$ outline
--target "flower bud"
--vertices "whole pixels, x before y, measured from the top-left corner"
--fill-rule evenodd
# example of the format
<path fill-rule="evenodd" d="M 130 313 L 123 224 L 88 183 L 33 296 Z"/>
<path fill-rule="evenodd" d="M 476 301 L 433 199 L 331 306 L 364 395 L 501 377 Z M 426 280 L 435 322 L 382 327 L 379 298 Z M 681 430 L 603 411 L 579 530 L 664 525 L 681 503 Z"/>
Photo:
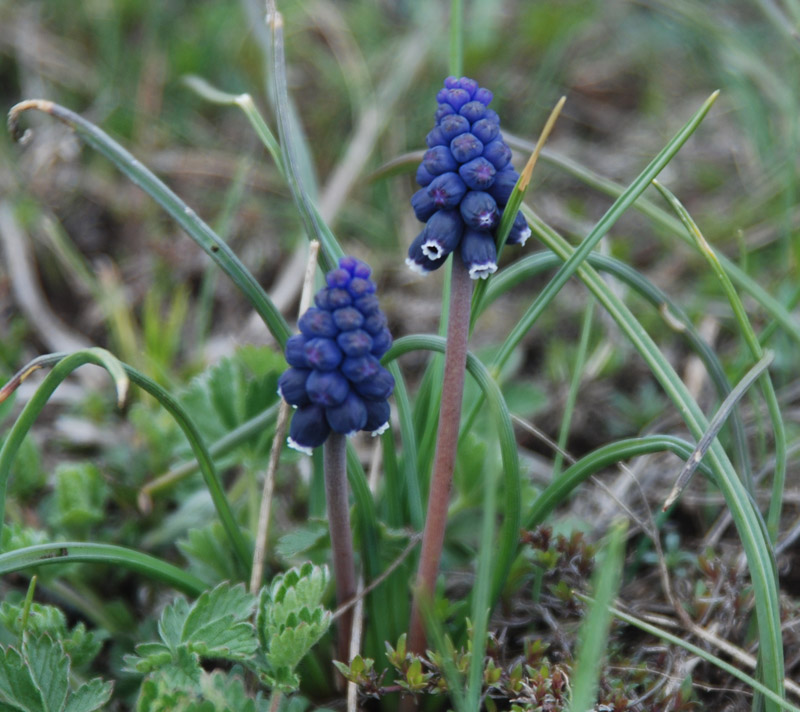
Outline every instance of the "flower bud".
<path fill-rule="evenodd" d="M 497 270 L 496 258 L 496 247 L 493 236 L 488 233 L 471 230 L 467 230 L 462 238 L 461 251 L 462 260 L 467 268 L 472 279 L 485 279 Z"/>
<path fill-rule="evenodd" d="M 488 231 L 494 229 L 500 219 L 497 204 L 489 193 L 478 191 L 469 191 L 465 196 L 460 205 L 460 213 L 467 227 L 476 230 Z"/>
<path fill-rule="evenodd" d="M 458 172 L 467 187 L 473 190 L 485 190 L 492 186 L 496 172 L 495 168 L 485 157 L 478 157 L 463 165 L 459 168 Z"/>
<path fill-rule="evenodd" d="M 326 417 L 331 429 L 340 434 L 350 435 L 365 427 L 368 419 L 367 410 L 363 400 L 359 396 L 352 392 L 350 392 L 342 403 L 336 406 L 326 408 Z"/>
<path fill-rule="evenodd" d="M 349 381 L 337 370 L 328 371 L 312 370 L 306 382 L 306 390 L 309 398 L 312 402 L 326 407 L 337 405 L 344 401 L 350 389 Z"/>

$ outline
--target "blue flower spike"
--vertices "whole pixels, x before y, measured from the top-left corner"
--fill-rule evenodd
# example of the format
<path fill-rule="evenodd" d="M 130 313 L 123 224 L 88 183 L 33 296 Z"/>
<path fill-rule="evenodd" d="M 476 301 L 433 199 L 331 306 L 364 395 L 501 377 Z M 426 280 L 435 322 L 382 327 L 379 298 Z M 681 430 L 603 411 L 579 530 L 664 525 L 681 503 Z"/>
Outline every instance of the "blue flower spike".
<path fill-rule="evenodd" d="M 416 217 L 426 225 L 410 246 L 406 263 L 411 270 L 426 274 L 439 268 L 451 252 L 459 251 L 473 279 L 485 279 L 497 270 L 496 233 L 503 212 L 519 176 L 510 163 L 511 153 L 500 132 L 500 122 L 496 112 L 488 108 L 493 97 L 490 91 L 480 87 L 475 80 L 464 77 L 448 77 L 437 95 L 438 108 L 435 114 L 435 125 L 426 138 L 428 148 L 415 176 L 420 187 L 411 200 Z M 506 243 L 523 245 L 531 233 L 522 213 L 518 214 Z"/>
<path fill-rule="evenodd" d="M 378 361 L 392 345 L 385 314 L 380 310 L 369 265 L 353 257 L 347 256 L 340 259 L 338 268 L 326 273 L 326 286 L 316 294 L 313 305 L 298 320 L 299 333 L 287 341 L 285 357 L 290 366 L 278 379 L 279 394 L 295 408 L 288 439 L 289 446 L 307 454 L 325 442 L 331 432 L 349 435 L 363 429 L 377 436 L 388 428 L 390 411 L 388 400 L 394 389 L 394 378 Z M 463 228 L 454 210 L 433 222 L 445 240 L 452 223 L 456 222 L 459 239 Z"/>

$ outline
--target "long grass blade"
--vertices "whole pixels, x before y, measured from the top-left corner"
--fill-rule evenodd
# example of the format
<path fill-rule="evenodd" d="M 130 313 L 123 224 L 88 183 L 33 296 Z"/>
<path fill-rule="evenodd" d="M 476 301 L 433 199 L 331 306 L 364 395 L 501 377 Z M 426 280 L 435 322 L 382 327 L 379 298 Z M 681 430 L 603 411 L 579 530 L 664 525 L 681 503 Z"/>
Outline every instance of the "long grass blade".
<path fill-rule="evenodd" d="M 18 123 L 22 113 L 29 110 L 40 110 L 71 127 L 81 139 L 114 163 L 118 168 L 149 195 L 166 211 L 230 278 L 261 317 L 276 340 L 283 347 L 291 332 L 285 320 L 254 277 L 225 242 L 219 238 L 209 226 L 165 184 L 131 154 L 99 128 L 79 115 L 50 101 L 40 100 L 29 100 L 18 104 L 10 110 L 8 122 L 11 135 L 18 136 Z"/>
<path fill-rule="evenodd" d="M 152 579 L 173 587 L 190 596 L 197 597 L 207 588 L 206 584 L 194 576 L 170 564 L 150 555 L 120 546 L 80 542 L 57 542 L 27 547 L 0 554 L 0 575 L 43 566 L 83 562 L 117 566 L 140 573 Z"/>
<path fill-rule="evenodd" d="M 569 708 L 569 712 L 584 712 L 594 707 L 596 699 L 602 663 L 606 649 L 611 620 L 611 612 L 609 608 L 621 583 L 624 559 L 626 524 L 623 520 L 612 526 L 602 559 L 594 573 L 592 586 L 595 600 L 591 603 L 586 617 L 580 628 L 577 657 L 571 681 L 572 691 Z"/>

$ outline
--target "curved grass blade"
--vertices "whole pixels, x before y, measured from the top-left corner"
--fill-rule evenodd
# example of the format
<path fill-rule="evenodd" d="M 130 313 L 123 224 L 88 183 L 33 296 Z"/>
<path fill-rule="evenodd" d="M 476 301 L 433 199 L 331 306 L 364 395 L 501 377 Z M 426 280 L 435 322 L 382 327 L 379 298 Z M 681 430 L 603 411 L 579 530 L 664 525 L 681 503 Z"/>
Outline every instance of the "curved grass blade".
<path fill-rule="evenodd" d="M 517 548 L 520 517 L 520 480 L 518 454 L 509 411 L 498 386 L 482 362 L 469 352 L 467 358 L 467 369 L 482 391 L 488 405 L 493 421 L 497 426 L 503 466 L 504 516 L 498 544 L 494 558 L 490 602 L 496 601 L 501 591 Z M 412 351 L 426 350 L 444 353 L 446 341 L 443 337 L 429 335 L 415 335 L 399 338 L 384 357 L 384 362 L 389 362 Z"/>
<path fill-rule="evenodd" d="M 115 372 L 122 369 L 127 379 L 153 396 L 171 415 L 184 433 L 200 465 L 200 469 L 218 514 L 244 572 L 248 571 L 251 556 L 248 544 L 236 522 L 214 466 L 207 449 L 194 423 L 180 404 L 162 387 L 130 366 L 118 361 L 108 353 L 98 354 L 99 349 L 90 349 L 69 354 L 53 354 L 38 361 L 42 364 L 49 363 L 53 368 L 25 406 L 13 426 L 0 451 L 0 521 L 4 520 L 6 487 L 11 466 L 23 439 L 55 390 L 65 378 L 80 366 L 90 363 L 104 367 L 112 360 L 116 361 Z"/>
<path fill-rule="evenodd" d="M 186 232 L 230 278 L 261 317 L 272 334 L 282 347 L 291 334 L 288 324 L 254 277 L 225 242 L 218 237 L 211 228 L 164 183 L 125 149 L 99 128 L 79 115 L 50 101 L 40 100 L 28 100 L 15 105 L 10 111 L 8 121 L 9 129 L 14 137 L 19 137 L 18 125 L 21 113 L 34 109 L 47 113 L 72 128 L 80 138 L 115 164 L 118 168 L 168 212 Z"/>
<path fill-rule="evenodd" d="M 766 290 L 725 255 L 719 254 L 718 258 L 724 269 L 739 289 L 748 294 L 772 317 L 795 342 L 800 343 L 800 323 L 782 303 L 769 294 Z M 623 194 L 625 187 L 590 170 L 578 163 L 552 150 L 542 149 L 542 160 L 556 167 L 597 191 L 616 198 Z M 642 195 L 631 206 L 668 232 L 678 237 L 693 247 L 692 239 L 687 233 L 680 221 Z M 525 152 L 532 150 L 533 143 L 503 132 L 509 146 Z"/>
<path fill-rule="evenodd" d="M 771 546 L 759 512 L 730 462 L 719 441 L 715 440 L 709 449 L 708 460 L 715 477 L 715 481 L 725 499 L 743 545 L 753 586 L 755 601 L 762 681 L 778 695 L 783 695 L 783 652 L 776 568 Z M 623 333 L 640 354 L 680 414 L 693 436 L 699 439 L 708 426 L 704 415 L 670 364 L 644 329 L 621 300 L 589 265 L 583 264 L 578 269 L 578 275 L 618 325 Z M 566 261 L 577 252 L 566 240 L 544 222 L 532 211 L 526 208 L 525 212 L 530 226 L 544 244 Z M 768 701 L 766 705 L 767 712 L 777 712 L 777 706 Z"/>
<path fill-rule="evenodd" d="M 616 259 L 593 252 L 587 258 L 587 262 L 594 268 L 612 275 L 622 281 L 657 309 L 671 328 L 684 336 L 705 366 L 721 400 L 730 393 L 732 387 L 716 354 L 702 338 L 688 317 L 671 298 L 635 269 Z M 561 263 L 559 256 L 553 253 L 542 251 L 525 257 L 504 268 L 491 283 L 481 306 L 484 310 L 492 301 L 518 284 L 541 272 L 554 267 Z M 743 423 L 737 409 L 732 416 L 733 440 L 739 466 L 746 478 L 750 475 L 751 469 Z"/>
<path fill-rule="evenodd" d="M 768 367 L 774 359 L 774 353 L 768 350 L 763 357 L 752 367 L 731 392 L 719 408 L 710 422 L 707 430 L 695 448 L 678 477 L 675 484 L 663 506 L 664 510 L 668 509 L 678 498 L 688 484 L 691 478 L 728 417 L 737 403 L 755 381 Z"/>
<path fill-rule="evenodd" d="M 602 662 L 606 650 L 611 621 L 611 612 L 609 607 L 616 595 L 622 579 L 627 523 L 623 521 L 612 525 L 611 530 L 601 563 L 597 566 L 593 579 L 594 600 L 590 605 L 587 615 L 580 629 L 577 656 L 571 679 L 572 690 L 569 708 L 569 712 L 583 712 L 594 707 L 596 700 Z"/>
<path fill-rule="evenodd" d="M 734 313 L 736 322 L 751 353 L 755 359 L 763 359 L 764 352 L 760 342 L 748 318 L 743 305 L 726 271 L 723 267 L 717 255 L 705 239 L 698 227 L 685 208 L 671 192 L 657 181 L 653 181 L 655 185 L 679 217 L 699 250 L 711 267 L 722 286 Z M 765 372 L 760 379 L 760 384 L 768 410 L 775 440 L 775 467 L 773 479 L 772 493 L 767 520 L 767 526 L 772 542 L 777 540 L 786 474 L 786 433 L 776 393 L 769 374 Z"/>
<path fill-rule="evenodd" d="M 683 459 L 689 458 L 694 448 L 689 442 L 674 436 L 666 435 L 651 435 L 622 440 L 603 446 L 585 456 L 566 469 L 557 479 L 552 482 L 538 495 L 531 508 L 525 515 L 522 525 L 523 529 L 532 529 L 542 524 L 554 510 L 568 499 L 570 495 L 580 484 L 607 467 L 632 458 L 654 453 L 668 451 Z M 701 463 L 699 467 L 704 474 L 714 480 L 714 474 L 707 465 Z"/>
<path fill-rule="evenodd" d="M 0 576 L 6 574 L 41 566 L 83 562 L 119 566 L 136 572 L 170 586 L 192 597 L 198 597 L 208 586 L 194 576 L 170 564 L 152 556 L 120 546 L 82 542 L 56 542 L 27 547 L 0 554 Z"/>

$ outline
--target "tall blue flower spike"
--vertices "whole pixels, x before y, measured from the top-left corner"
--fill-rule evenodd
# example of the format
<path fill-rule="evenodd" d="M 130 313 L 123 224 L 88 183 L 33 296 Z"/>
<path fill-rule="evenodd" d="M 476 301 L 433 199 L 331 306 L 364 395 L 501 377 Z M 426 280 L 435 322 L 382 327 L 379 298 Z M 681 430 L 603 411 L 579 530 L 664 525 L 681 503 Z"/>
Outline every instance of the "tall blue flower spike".
<path fill-rule="evenodd" d="M 394 378 L 378 361 L 392 346 L 392 337 L 386 325 L 387 321 L 378 304 L 369 266 L 349 255 L 340 259 L 338 268 L 326 274 L 327 286 L 318 292 L 311 307 L 298 320 L 299 333 L 287 340 L 285 355 L 289 367 L 278 380 L 279 394 L 296 409 L 291 422 L 288 445 L 310 455 L 313 448 L 323 444 L 331 432 L 351 434 L 363 429 L 377 436 L 388 428 L 390 411 L 388 400 L 394 389 Z M 448 221 L 453 222 L 452 215 L 438 218 L 440 234 L 446 232 Z M 459 238 L 462 225 L 458 222 Z"/>
<path fill-rule="evenodd" d="M 417 219 L 427 224 L 410 246 L 406 263 L 412 270 L 425 274 L 440 267 L 450 253 L 458 249 L 473 279 L 484 279 L 497 270 L 496 239 L 495 233 L 504 209 L 519 175 L 510 163 L 511 152 L 500 134 L 499 117 L 488 106 L 492 99 L 492 93 L 470 78 L 448 77 L 437 95 L 439 105 L 435 115 L 436 125 L 426 137 L 427 150 L 415 176 L 421 188 L 410 199 Z M 523 214 L 518 211 L 507 244 L 523 244 L 531 233 Z"/>

